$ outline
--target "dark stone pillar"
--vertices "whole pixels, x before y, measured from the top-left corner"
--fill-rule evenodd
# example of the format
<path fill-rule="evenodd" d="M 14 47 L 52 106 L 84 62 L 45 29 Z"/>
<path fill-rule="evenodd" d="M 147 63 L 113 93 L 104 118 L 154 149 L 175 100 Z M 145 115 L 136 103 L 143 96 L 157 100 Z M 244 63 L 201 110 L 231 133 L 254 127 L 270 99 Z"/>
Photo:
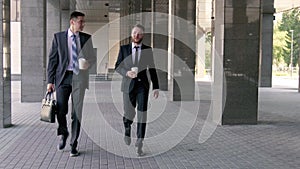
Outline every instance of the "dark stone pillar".
<path fill-rule="evenodd" d="M 168 14 L 169 10 L 169 0 L 156 0 L 154 4 L 154 10 L 153 8 L 154 14 L 153 19 L 154 19 L 153 23 L 153 27 L 154 31 L 152 32 L 158 32 L 154 34 L 153 35 L 153 42 L 154 54 L 156 57 L 156 64 L 160 69 L 157 70 L 159 81 L 160 89 L 165 91 L 168 90 L 168 71 L 167 73 L 168 67 L 168 18 L 165 18 L 166 15 L 163 17 L 157 13 L 162 13 Z M 166 52 L 159 52 L 157 49 L 164 51 Z"/>
<path fill-rule="evenodd" d="M 10 48 L 10 0 L 3 0 L 1 1 L 2 6 L 1 10 L 0 10 L 3 15 L 0 17 L 2 21 L 0 25 L 1 25 L 0 30 L 1 30 L 0 39 L 1 48 L 0 51 L 0 55 L 2 56 L 0 60 L 0 93 L 0 128 L 8 127 L 11 126 L 11 64 L 10 59 L 11 61 Z"/>
<path fill-rule="evenodd" d="M 136 13 L 137 12 L 135 16 L 136 23 L 140 23 L 141 24 L 145 27 L 145 31 L 149 33 L 144 33 L 143 44 L 145 44 L 149 46 L 152 46 L 152 35 L 153 30 L 152 28 L 153 20 L 149 14 L 145 15 L 141 15 L 140 13 L 147 12 L 152 12 L 152 0 L 136 0 L 137 5 L 141 6 L 140 7 L 139 9 L 136 9 Z"/>
<path fill-rule="evenodd" d="M 195 90 L 195 43 L 186 44 L 182 41 L 177 39 L 182 39 L 186 42 L 195 42 L 195 29 L 190 25 L 195 25 L 196 11 L 196 0 L 188 0 L 184 1 L 180 0 L 175 0 L 174 2 L 175 4 L 174 15 L 178 17 L 183 18 L 183 20 L 178 20 L 174 21 L 174 37 L 176 37 L 174 40 L 174 53 L 175 57 L 174 61 L 173 70 L 174 77 L 173 82 L 173 101 L 187 101 L 194 100 Z M 178 57 L 178 59 L 175 58 Z"/>
<path fill-rule="evenodd" d="M 262 19 L 261 24 L 262 24 L 261 28 L 262 33 L 261 42 L 261 53 L 260 74 L 260 86 L 263 87 L 272 87 L 272 73 L 273 53 L 273 21 L 274 15 L 273 15 L 275 11 L 274 8 L 274 0 L 263 0 L 262 3 Z"/>
<path fill-rule="evenodd" d="M 135 8 L 133 8 L 133 0 L 122 0 L 124 1 L 120 1 L 120 17 L 126 17 L 126 16 L 130 19 L 126 20 L 122 19 L 120 21 L 120 37 L 122 37 L 122 39 L 120 39 L 120 45 L 124 45 L 129 43 L 131 40 L 131 36 L 130 38 L 132 26 L 134 25 L 133 22 L 134 20 L 135 22 L 135 17 L 134 19 L 132 15 L 130 18 L 126 15 L 129 15 L 135 13 Z M 126 37 L 128 38 L 125 38 Z"/>
<path fill-rule="evenodd" d="M 247 1 L 233 0 L 225 0 L 224 6 L 216 5 L 220 8 L 224 8 L 224 18 L 215 18 L 218 19 L 224 19 L 224 29 L 223 58 L 223 62 L 222 62 L 225 76 L 223 80 L 223 86 L 222 101 L 224 108 L 222 116 L 222 124 L 257 124 L 258 96 L 259 63 L 260 49 L 260 25 L 261 23 L 260 18 L 261 12 L 259 0 L 255 1 L 251 1 L 251 3 L 247 3 Z M 217 7 L 216 11 L 223 11 L 223 9 L 218 9 Z M 215 79 L 216 82 L 219 79 Z"/>

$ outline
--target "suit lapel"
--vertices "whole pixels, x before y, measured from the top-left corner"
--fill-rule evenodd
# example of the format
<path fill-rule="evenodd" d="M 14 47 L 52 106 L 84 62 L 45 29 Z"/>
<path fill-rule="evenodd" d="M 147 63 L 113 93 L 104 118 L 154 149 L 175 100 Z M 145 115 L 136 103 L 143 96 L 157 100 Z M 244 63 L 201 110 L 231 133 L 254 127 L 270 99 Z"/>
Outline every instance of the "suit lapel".
<path fill-rule="evenodd" d="M 85 37 L 81 34 L 83 33 L 79 32 L 80 44 L 80 45 L 82 48 L 85 42 Z"/>
<path fill-rule="evenodd" d="M 69 57 L 68 43 L 68 31 L 68 30 L 64 32 L 66 33 L 64 33 L 62 38 L 62 42 L 65 42 L 63 49 L 67 55 L 66 54 L 67 58 L 67 62 L 69 63 L 70 61 L 68 55 Z"/>
<path fill-rule="evenodd" d="M 128 52 L 130 56 L 132 53 L 132 44 L 129 44 L 128 47 Z"/>
<path fill-rule="evenodd" d="M 127 51 L 128 49 L 127 53 L 128 51 L 128 57 L 130 58 L 128 58 L 131 65 L 133 65 L 132 54 L 132 45 L 131 42 L 128 46 Z"/>
<path fill-rule="evenodd" d="M 145 50 L 145 46 L 143 43 L 141 46 L 141 53 L 139 63 L 141 63 L 142 64 L 144 59 L 143 55 L 144 57 L 144 51 L 145 53 L 144 48 Z"/>

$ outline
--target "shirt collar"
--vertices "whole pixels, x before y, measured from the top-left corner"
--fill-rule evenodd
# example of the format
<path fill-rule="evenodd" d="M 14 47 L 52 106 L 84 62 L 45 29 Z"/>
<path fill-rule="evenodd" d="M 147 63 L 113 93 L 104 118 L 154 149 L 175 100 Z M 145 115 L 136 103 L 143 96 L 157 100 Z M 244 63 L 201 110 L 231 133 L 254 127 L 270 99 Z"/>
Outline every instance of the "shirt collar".
<path fill-rule="evenodd" d="M 139 48 L 140 50 L 142 45 L 141 43 L 137 45 Z M 132 49 L 134 49 L 135 45 L 132 41 Z"/>
<path fill-rule="evenodd" d="M 70 27 L 68 30 L 68 37 L 71 37 L 74 33 L 70 30 Z M 79 32 L 77 32 L 76 34 L 75 32 L 76 37 L 79 37 Z"/>

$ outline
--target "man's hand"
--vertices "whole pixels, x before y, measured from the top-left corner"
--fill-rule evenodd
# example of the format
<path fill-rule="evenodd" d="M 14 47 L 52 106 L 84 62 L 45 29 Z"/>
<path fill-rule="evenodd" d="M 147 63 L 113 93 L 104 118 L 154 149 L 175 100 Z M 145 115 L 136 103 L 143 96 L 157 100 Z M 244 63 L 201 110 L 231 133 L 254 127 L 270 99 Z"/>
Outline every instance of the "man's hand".
<path fill-rule="evenodd" d="M 154 89 L 153 96 L 156 100 L 159 96 L 159 90 L 157 88 L 155 91 Z"/>
<path fill-rule="evenodd" d="M 49 92 L 53 92 L 55 88 L 54 89 L 54 84 L 50 83 L 48 84 L 47 85 L 47 91 Z"/>
<path fill-rule="evenodd" d="M 128 71 L 126 74 L 127 77 L 132 78 L 132 79 L 137 77 L 137 75 L 135 71 Z"/>

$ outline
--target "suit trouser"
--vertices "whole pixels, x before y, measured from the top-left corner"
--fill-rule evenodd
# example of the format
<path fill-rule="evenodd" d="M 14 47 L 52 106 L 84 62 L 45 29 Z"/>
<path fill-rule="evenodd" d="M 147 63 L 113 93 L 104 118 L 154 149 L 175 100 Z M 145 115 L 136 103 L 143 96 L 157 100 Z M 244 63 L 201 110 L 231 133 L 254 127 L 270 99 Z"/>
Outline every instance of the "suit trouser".
<path fill-rule="evenodd" d="M 130 93 L 123 92 L 124 112 L 123 121 L 125 129 L 125 134 L 126 136 L 130 136 L 131 125 L 135 116 L 136 112 L 135 109 L 137 106 L 137 138 L 138 138 L 137 142 L 142 142 L 145 136 L 147 117 L 147 109 L 148 101 L 149 89 L 145 88 L 141 82 L 138 82 Z"/>
<path fill-rule="evenodd" d="M 77 147 L 78 141 L 77 142 L 80 132 L 80 124 L 82 116 L 83 101 L 85 92 L 85 88 L 82 87 L 82 82 L 78 79 L 79 75 L 74 75 L 71 73 L 67 71 L 67 72 L 61 85 L 56 89 L 57 101 L 57 116 L 58 126 L 57 135 L 63 135 L 67 136 L 69 134 L 68 131 L 67 123 L 68 105 L 68 101 L 71 94 L 72 102 L 71 120 L 72 118 L 71 127 L 71 136 L 70 145 L 75 148 Z"/>

